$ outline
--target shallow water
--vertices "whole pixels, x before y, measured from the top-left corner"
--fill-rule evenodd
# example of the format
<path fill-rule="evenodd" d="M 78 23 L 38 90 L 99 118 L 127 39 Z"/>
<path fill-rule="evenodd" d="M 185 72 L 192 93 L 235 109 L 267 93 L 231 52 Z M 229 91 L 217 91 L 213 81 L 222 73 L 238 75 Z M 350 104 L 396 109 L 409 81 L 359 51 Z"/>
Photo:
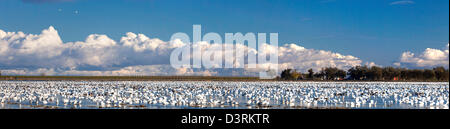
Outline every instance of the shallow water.
<path fill-rule="evenodd" d="M 231 82 L 197 81 L 108 81 L 104 82 L 96 81 L 0 81 L 0 108 L 7 109 L 53 109 L 57 108 L 72 109 L 165 109 L 205 108 L 246 109 L 262 108 L 267 109 L 333 109 L 337 108 L 366 109 L 448 109 L 449 105 L 449 82 Z"/>

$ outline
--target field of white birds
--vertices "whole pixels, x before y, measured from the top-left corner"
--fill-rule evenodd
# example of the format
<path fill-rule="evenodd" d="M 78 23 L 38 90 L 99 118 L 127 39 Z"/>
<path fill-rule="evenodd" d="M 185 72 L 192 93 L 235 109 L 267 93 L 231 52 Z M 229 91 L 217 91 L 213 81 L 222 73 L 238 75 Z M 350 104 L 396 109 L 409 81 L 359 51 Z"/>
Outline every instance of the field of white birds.
<path fill-rule="evenodd" d="M 449 82 L 443 82 L 231 82 L 209 81 L 0 81 L 0 109 L 122 109 L 191 109 L 208 108 L 231 109 L 449 109 Z"/>

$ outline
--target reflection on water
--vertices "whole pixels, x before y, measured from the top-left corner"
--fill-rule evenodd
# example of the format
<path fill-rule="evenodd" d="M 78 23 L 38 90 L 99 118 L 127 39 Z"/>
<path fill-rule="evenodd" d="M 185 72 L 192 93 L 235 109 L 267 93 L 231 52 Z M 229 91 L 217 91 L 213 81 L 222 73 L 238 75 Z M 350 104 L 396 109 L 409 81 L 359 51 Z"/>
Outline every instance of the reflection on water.
<path fill-rule="evenodd" d="M 184 81 L 166 82 L 160 81 L 156 82 L 146 81 L 111 81 L 107 82 L 93 81 L 0 81 L 0 108 L 7 109 L 57 109 L 61 108 L 68 109 L 168 109 L 206 108 L 243 109 L 253 108 L 276 109 L 339 109 L 343 108 L 382 109 L 448 109 L 449 83 L 411 82 L 216 82 Z"/>

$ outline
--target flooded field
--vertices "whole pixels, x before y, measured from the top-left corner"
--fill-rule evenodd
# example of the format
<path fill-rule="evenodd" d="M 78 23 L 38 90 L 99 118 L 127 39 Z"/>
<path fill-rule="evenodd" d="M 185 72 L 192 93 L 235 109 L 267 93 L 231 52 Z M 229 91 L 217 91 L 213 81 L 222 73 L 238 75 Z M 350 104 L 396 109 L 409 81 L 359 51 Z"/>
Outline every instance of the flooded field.
<path fill-rule="evenodd" d="M 118 109 L 168 109 L 205 108 L 236 109 L 347 109 L 449 109 L 449 82 L 443 82 L 230 82 L 208 81 L 97 81 L 0 81 L 0 109 Z"/>

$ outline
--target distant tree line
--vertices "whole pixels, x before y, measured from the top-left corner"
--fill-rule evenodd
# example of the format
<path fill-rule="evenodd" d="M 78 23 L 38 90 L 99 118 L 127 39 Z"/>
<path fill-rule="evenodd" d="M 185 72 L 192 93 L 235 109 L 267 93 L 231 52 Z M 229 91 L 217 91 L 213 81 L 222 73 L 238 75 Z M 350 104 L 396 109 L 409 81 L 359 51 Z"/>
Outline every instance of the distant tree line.
<path fill-rule="evenodd" d="M 283 70 L 278 78 L 282 80 L 353 80 L 376 81 L 449 81 L 449 69 L 445 69 L 444 67 L 436 67 L 432 69 L 409 69 L 403 68 L 385 67 L 371 66 L 373 67 L 361 66 L 356 66 L 351 68 L 346 71 L 335 67 L 329 67 L 323 68 L 318 72 L 314 72 L 313 69 L 309 69 L 307 73 L 302 73 L 292 69 Z"/>

